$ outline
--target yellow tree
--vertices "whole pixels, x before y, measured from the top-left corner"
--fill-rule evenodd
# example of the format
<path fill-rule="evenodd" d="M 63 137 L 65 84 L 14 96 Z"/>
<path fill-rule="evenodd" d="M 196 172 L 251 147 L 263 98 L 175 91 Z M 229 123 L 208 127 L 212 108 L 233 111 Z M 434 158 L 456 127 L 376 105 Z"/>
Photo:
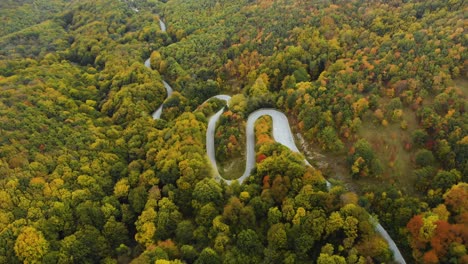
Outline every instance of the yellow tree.
<path fill-rule="evenodd" d="M 136 241 L 143 245 L 148 246 L 153 243 L 153 238 L 156 232 L 156 227 L 155 222 L 157 214 L 153 207 L 148 205 L 153 202 L 150 202 L 151 200 L 146 204 L 146 208 L 138 218 L 136 222 L 136 226 L 137 232 L 135 236 Z"/>
<path fill-rule="evenodd" d="M 268 76 L 265 74 L 261 74 L 256 80 L 255 82 L 250 89 L 250 94 L 253 96 L 262 96 L 268 93 L 268 89 L 269 83 Z"/>
<path fill-rule="evenodd" d="M 48 249 L 48 243 L 41 232 L 36 230 L 34 227 L 25 227 L 21 232 L 18 237 L 15 243 L 14 248 L 17 257 L 25 263 L 40 263 L 43 257 L 46 253 Z"/>

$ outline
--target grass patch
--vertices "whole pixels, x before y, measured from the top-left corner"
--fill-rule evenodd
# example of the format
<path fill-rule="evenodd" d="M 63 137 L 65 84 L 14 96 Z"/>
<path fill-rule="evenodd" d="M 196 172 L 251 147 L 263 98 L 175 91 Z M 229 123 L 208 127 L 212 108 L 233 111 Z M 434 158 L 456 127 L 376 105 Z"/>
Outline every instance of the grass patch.
<path fill-rule="evenodd" d="M 460 78 L 455 80 L 454 81 L 455 87 L 460 91 L 461 95 L 466 98 L 467 96 L 468 98 L 468 78 Z"/>
<path fill-rule="evenodd" d="M 237 179 L 242 176 L 245 170 L 246 158 L 244 153 L 243 153 L 238 157 L 232 158 L 229 160 L 223 162 L 219 162 L 218 165 L 219 172 L 220 174 L 224 179 L 233 180 Z"/>
<path fill-rule="evenodd" d="M 418 124 L 415 113 L 408 108 L 404 108 L 401 120 L 407 124 L 407 129 L 401 129 L 400 122 L 390 123 L 383 125 L 379 123 L 375 123 L 371 117 L 365 118 L 358 133 L 359 137 L 365 138 L 372 146 L 376 156 L 381 162 L 383 166 L 383 174 L 373 179 L 359 179 L 364 184 L 395 185 L 401 190 L 407 193 L 415 195 L 414 184 L 416 180 L 412 171 L 414 167 L 413 162 L 414 155 L 411 146 L 411 132 L 418 128 Z"/>
<path fill-rule="evenodd" d="M 296 127 L 293 126 L 292 128 L 294 132 L 296 145 L 301 152 L 310 163 L 317 169 L 321 171 L 325 178 L 331 179 L 338 180 L 344 183 L 349 190 L 354 192 L 359 193 L 360 187 L 359 182 L 352 179 L 346 160 L 346 156 L 343 155 L 343 153 L 333 153 L 329 152 L 325 153 L 315 144 L 310 144 L 304 139 L 302 134 L 298 132 Z"/>
<path fill-rule="evenodd" d="M 375 118 L 370 113 L 362 118 L 361 128 L 358 132 L 357 137 L 366 139 L 372 146 L 376 156 L 381 161 L 383 168 L 383 173 L 378 177 L 369 177 L 356 180 L 351 177 L 350 170 L 345 153 L 326 153 L 315 144 L 309 144 L 301 139 L 301 135 L 294 126 L 293 129 L 296 135 L 296 144 L 311 164 L 322 171 L 326 178 L 332 178 L 343 182 L 349 190 L 359 193 L 368 186 L 383 187 L 388 187 L 393 185 L 404 192 L 413 195 L 417 195 L 414 189 L 415 178 L 413 172 L 413 167 L 414 151 L 411 147 L 411 132 L 418 128 L 418 124 L 415 113 L 410 108 L 404 108 L 401 120 L 394 123 L 389 123 L 385 126 L 375 122 Z M 400 121 L 405 121 L 407 128 L 403 130 L 400 126 Z M 347 143 L 345 149 L 349 150 L 352 144 Z"/>

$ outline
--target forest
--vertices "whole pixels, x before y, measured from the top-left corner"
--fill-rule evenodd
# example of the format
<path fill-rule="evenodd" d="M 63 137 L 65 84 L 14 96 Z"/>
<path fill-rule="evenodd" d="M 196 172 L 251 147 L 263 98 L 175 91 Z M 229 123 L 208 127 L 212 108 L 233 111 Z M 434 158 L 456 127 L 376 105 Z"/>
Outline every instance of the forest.
<path fill-rule="evenodd" d="M 1 0 L 0 5 L 0 211 L 0 263 L 159 263 L 321 263 L 447 263 L 468 264 L 468 117 L 466 110 L 468 91 L 468 5 L 462 0 L 393 0 L 389 1 L 331 0 Z M 284 113 L 299 151 L 278 142 L 274 116 L 262 115 L 253 124 L 253 136 L 248 129 L 248 118 L 264 108 Z M 216 169 L 208 154 L 210 123 L 219 112 L 213 137 Z M 248 136 L 254 138 L 253 170 L 248 169 Z M 152 114 L 162 105 L 162 113 L 157 119 Z M 169 97 L 165 81 L 175 90 Z"/>

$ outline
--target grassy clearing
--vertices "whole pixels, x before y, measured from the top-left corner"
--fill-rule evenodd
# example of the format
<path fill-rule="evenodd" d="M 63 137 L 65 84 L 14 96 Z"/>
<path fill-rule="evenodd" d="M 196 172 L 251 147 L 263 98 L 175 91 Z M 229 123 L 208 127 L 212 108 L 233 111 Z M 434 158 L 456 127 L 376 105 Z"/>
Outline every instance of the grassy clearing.
<path fill-rule="evenodd" d="M 418 126 L 415 114 L 412 110 L 405 108 L 402 117 L 402 121 L 406 121 L 407 129 L 400 128 L 400 122 L 390 123 L 386 126 L 373 122 L 371 117 L 363 120 L 361 128 L 358 133 L 359 137 L 365 138 L 372 146 L 376 155 L 380 160 L 383 166 L 383 174 L 375 179 L 362 179 L 363 183 L 374 184 L 396 185 L 401 190 L 410 194 L 415 194 L 414 186 L 415 178 L 412 172 L 413 166 L 413 151 L 411 148 L 411 131 L 415 130 Z"/>
<path fill-rule="evenodd" d="M 243 174 L 245 170 L 245 162 L 246 164 L 245 158 L 246 158 L 244 153 L 242 153 L 241 156 L 233 158 L 227 161 L 223 162 L 218 162 L 218 166 L 219 172 L 222 177 L 226 179 L 233 180 L 238 178 L 243 175 Z"/>
<path fill-rule="evenodd" d="M 354 181 L 351 177 L 346 161 L 346 157 L 341 153 L 326 153 L 315 144 L 310 144 L 304 140 L 303 135 L 298 131 L 296 126 L 291 126 L 292 130 L 295 136 L 295 140 L 296 144 L 301 152 L 305 157 L 315 168 L 319 169 L 328 180 L 333 179 L 338 180 L 344 183 L 347 188 L 351 191 L 356 192 L 360 189 L 358 182 Z"/>
<path fill-rule="evenodd" d="M 468 97 L 468 78 L 462 78 L 454 80 L 455 87 L 460 90 L 461 93 L 465 98 Z"/>
<path fill-rule="evenodd" d="M 370 114 L 364 118 L 357 136 L 365 139 L 372 145 L 376 155 L 383 165 L 383 174 L 376 178 L 362 178 L 358 180 L 352 178 L 350 172 L 347 160 L 346 154 L 340 153 L 325 153 L 319 147 L 314 144 L 308 144 L 301 139 L 301 135 L 295 131 L 296 135 L 296 144 L 312 164 L 323 172 L 326 177 L 342 181 L 352 191 L 359 193 L 368 186 L 386 187 L 394 185 L 400 190 L 406 193 L 415 195 L 414 184 L 415 178 L 412 172 L 413 168 L 413 151 L 411 148 L 411 132 L 418 127 L 415 113 L 410 109 L 405 108 L 401 119 L 407 123 L 407 129 L 402 129 L 399 122 L 389 124 L 385 126 L 374 122 L 375 119 Z M 347 144 L 346 148 L 348 151 L 353 144 Z"/>

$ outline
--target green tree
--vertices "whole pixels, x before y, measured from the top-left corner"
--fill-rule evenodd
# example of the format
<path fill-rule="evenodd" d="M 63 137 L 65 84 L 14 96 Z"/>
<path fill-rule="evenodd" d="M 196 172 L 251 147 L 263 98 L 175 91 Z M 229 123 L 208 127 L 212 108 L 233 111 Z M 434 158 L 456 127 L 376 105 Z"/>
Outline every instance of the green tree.
<path fill-rule="evenodd" d="M 254 230 L 248 229 L 244 230 L 242 230 L 237 236 L 237 242 L 236 244 L 240 251 L 248 255 L 257 255 L 261 252 L 262 246 L 262 244 L 257 234 Z"/>
<path fill-rule="evenodd" d="M 178 223 L 175 234 L 176 234 L 176 241 L 182 244 L 188 244 L 188 245 L 192 244 L 193 236 L 194 229 L 195 229 L 191 221 L 187 220 L 184 220 L 179 223 Z"/>
<path fill-rule="evenodd" d="M 200 208 L 200 209 L 195 218 L 195 222 L 199 225 L 201 225 L 207 227 L 211 226 L 213 220 L 219 213 L 218 209 L 216 208 L 215 204 L 211 203 L 209 203 Z"/>
<path fill-rule="evenodd" d="M 196 184 L 192 194 L 193 198 L 192 205 L 193 203 L 194 208 L 198 208 L 210 202 L 216 204 L 220 204 L 222 201 L 222 190 L 220 186 L 214 179 L 210 178 L 210 179 L 206 178 Z"/>
<path fill-rule="evenodd" d="M 174 234 L 177 227 L 177 224 L 181 221 L 182 217 L 181 213 L 179 211 L 177 206 L 168 198 L 164 197 L 158 203 L 159 208 L 157 216 L 156 225 L 156 237 L 162 240 L 171 238 Z"/>
<path fill-rule="evenodd" d="M 190 245 L 182 245 L 180 249 L 181 251 L 181 253 L 182 259 L 190 263 L 193 263 L 196 259 L 198 257 L 198 253 L 194 247 Z"/>
<path fill-rule="evenodd" d="M 114 217 L 112 216 L 106 223 L 104 226 L 103 230 L 103 234 L 106 239 L 111 245 L 112 249 L 116 249 L 123 244 L 124 245 L 128 245 L 129 243 L 129 239 L 127 227 L 121 222 L 116 221 Z"/>
<path fill-rule="evenodd" d="M 428 139 L 428 135 L 424 130 L 420 129 L 417 129 L 412 132 L 412 141 L 415 146 L 421 148 L 419 147 L 423 147 L 426 143 Z"/>
<path fill-rule="evenodd" d="M 267 238 L 268 242 L 268 246 L 274 249 L 285 249 L 287 245 L 287 234 L 284 226 L 282 223 L 278 223 L 271 226 L 268 231 Z"/>
<path fill-rule="evenodd" d="M 415 156 L 415 161 L 418 166 L 421 167 L 429 166 L 434 165 L 435 159 L 431 151 L 425 149 L 421 149 L 419 150 L 418 150 Z"/>
<path fill-rule="evenodd" d="M 277 208 L 279 207 L 271 207 L 273 208 L 269 208 L 268 213 L 268 223 L 271 225 L 276 224 L 280 222 L 282 218 L 282 212 Z"/>
<path fill-rule="evenodd" d="M 354 153 L 350 160 L 351 170 L 353 177 L 361 177 L 377 175 L 381 172 L 381 165 L 380 161 L 376 158 L 372 147 L 368 141 L 364 139 L 360 139 L 353 145 Z"/>
<path fill-rule="evenodd" d="M 217 253 L 212 249 L 208 247 L 208 248 L 203 249 L 196 261 L 193 263 L 198 264 L 218 264 L 222 263 L 221 259 Z"/>

